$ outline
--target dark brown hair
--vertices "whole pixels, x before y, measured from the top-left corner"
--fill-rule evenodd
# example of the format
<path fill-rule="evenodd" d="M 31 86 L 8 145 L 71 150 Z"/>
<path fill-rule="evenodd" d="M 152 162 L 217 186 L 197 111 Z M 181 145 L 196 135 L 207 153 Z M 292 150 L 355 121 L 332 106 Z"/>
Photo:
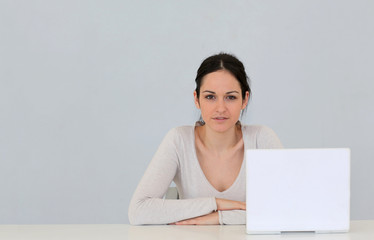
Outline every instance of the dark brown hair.
<path fill-rule="evenodd" d="M 238 81 L 240 85 L 242 94 L 242 98 L 245 99 L 245 95 L 248 90 L 249 96 L 251 98 L 251 90 L 249 84 L 249 79 L 245 71 L 245 68 L 242 62 L 233 55 L 225 53 L 220 53 L 209 57 L 204 60 L 197 71 L 197 75 L 195 80 L 196 84 L 196 88 L 195 90 L 197 94 L 197 98 L 201 97 L 200 96 L 200 89 L 203 79 L 207 74 L 221 70 L 225 70 L 233 74 Z"/>

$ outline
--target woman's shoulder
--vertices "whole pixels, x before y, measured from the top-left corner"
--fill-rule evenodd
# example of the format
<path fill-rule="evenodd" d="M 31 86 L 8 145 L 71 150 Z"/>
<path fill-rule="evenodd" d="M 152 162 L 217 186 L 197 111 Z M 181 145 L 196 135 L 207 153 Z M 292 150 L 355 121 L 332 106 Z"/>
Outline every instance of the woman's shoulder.
<path fill-rule="evenodd" d="M 185 147 L 189 147 L 193 141 L 194 140 L 193 127 L 191 126 L 179 126 L 181 127 L 176 127 L 172 128 L 167 132 L 162 141 L 159 147 L 163 151 L 170 151 L 173 149 L 177 152 Z"/>
<path fill-rule="evenodd" d="M 183 141 L 190 140 L 193 136 L 194 126 L 190 126 L 184 125 L 186 126 L 180 126 L 172 128 L 168 131 L 165 137 L 166 138 L 175 141 L 181 140 Z"/>
<path fill-rule="evenodd" d="M 242 128 L 243 137 L 248 141 L 246 142 L 251 142 L 255 144 L 256 148 L 282 148 L 282 144 L 277 135 L 273 130 L 273 129 L 267 126 L 263 125 L 243 125 Z"/>
<path fill-rule="evenodd" d="M 265 125 L 242 125 L 242 130 L 244 135 L 254 135 L 261 134 L 265 133 L 274 132 L 271 128 Z"/>
<path fill-rule="evenodd" d="M 175 127 L 169 130 L 168 134 L 175 135 L 185 135 L 189 134 L 194 130 L 194 126 L 184 125 L 185 126 L 181 126 Z"/>

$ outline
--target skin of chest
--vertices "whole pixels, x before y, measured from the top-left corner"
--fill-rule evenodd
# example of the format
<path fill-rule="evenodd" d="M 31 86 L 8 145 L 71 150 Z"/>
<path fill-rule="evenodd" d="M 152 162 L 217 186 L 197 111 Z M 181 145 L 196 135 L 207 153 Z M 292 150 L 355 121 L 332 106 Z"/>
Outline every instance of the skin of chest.
<path fill-rule="evenodd" d="M 234 183 L 238 176 L 243 162 L 244 152 L 244 146 L 242 140 L 236 147 L 225 152 L 220 154 L 213 153 L 206 149 L 200 144 L 196 143 L 196 151 L 199 163 L 202 170 L 206 178 L 215 189 L 221 192 L 226 190 Z"/>

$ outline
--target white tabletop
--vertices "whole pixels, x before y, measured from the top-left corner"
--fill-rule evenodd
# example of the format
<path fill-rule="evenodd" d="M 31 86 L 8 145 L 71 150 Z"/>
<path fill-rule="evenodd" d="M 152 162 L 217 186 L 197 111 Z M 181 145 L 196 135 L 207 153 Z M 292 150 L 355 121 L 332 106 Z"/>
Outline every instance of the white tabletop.
<path fill-rule="evenodd" d="M 351 228 L 349 233 L 339 234 L 325 234 L 303 233 L 290 233 L 278 235 L 249 235 L 245 234 L 245 225 L 223 226 L 134 226 L 123 224 L 72 224 L 60 225 L 0 225 L 0 240 L 26 239 L 51 240 L 65 239 L 94 240 L 100 239 L 107 240 L 121 239 L 121 240 L 144 239 L 180 240 L 189 239 L 197 240 L 204 239 L 204 240 L 217 239 L 221 240 L 228 239 L 232 240 L 247 239 L 271 240 L 276 239 L 286 239 L 301 240 L 306 239 L 310 240 L 314 239 L 323 240 L 369 240 L 374 239 L 374 220 L 367 220 L 363 221 L 351 221 Z"/>

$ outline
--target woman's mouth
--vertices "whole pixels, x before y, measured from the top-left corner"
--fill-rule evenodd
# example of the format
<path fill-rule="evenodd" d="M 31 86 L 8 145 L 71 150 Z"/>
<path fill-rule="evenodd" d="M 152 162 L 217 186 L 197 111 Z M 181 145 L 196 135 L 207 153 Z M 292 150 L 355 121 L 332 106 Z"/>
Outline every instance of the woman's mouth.
<path fill-rule="evenodd" d="M 218 122 L 223 122 L 229 118 L 223 117 L 216 117 L 212 119 Z"/>

